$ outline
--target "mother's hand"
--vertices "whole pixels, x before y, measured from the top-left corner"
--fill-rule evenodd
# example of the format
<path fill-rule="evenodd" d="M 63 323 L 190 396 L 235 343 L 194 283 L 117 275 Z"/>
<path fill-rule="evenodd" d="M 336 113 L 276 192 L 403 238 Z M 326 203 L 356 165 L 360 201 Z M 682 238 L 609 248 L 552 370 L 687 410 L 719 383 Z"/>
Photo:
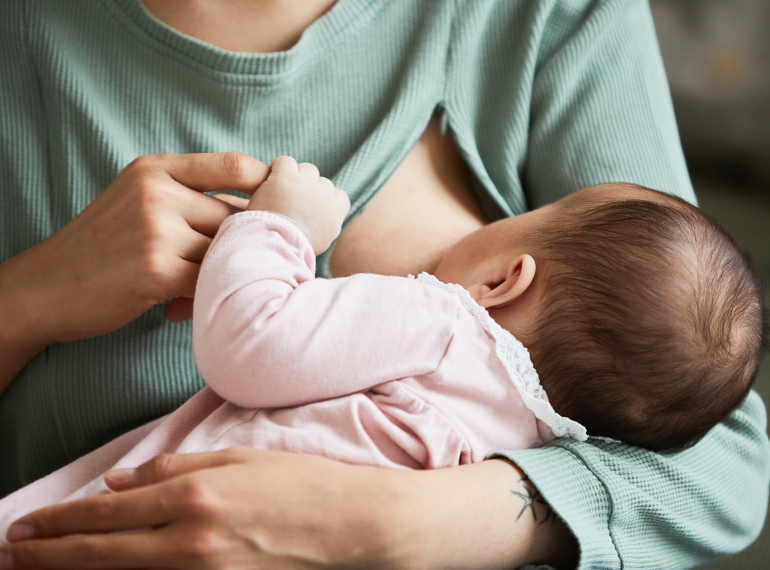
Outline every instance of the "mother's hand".
<path fill-rule="evenodd" d="M 519 499 L 537 492 L 515 465 L 500 459 L 460 467 L 426 471 L 402 471 L 347 465 L 320 457 L 233 447 L 219 452 L 161 456 L 118 479 L 113 476 L 105 480 L 118 494 L 99 496 L 46 508 L 24 517 L 11 526 L 7 535 L 12 544 L 2 549 L 12 558 L 14 570 L 72 569 L 79 568 L 118 569 L 158 568 L 239 570 L 325 568 L 421 568 L 514 568 L 529 562 L 549 563 L 559 569 L 576 566 L 577 544 L 563 523 L 549 518 L 547 504 L 531 503 L 532 516 Z M 130 534 L 103 534 L 141 528 Z M 69 534 L 84 534 L 76 537 L 57 538 Z"/>
<path fill-rule="evenodd" d="M 44 509 L 20 519 L 9 529 L 8 538 L 29 537 L 31 528 L 35 539 L 10 545 L 15 570 L 30 569 L 79 568 L 260 569 L 337 567 L 342 560 L 357 567 L 376 567 L 366 562 L 380 530 L 372 522 L 387 524 L 388 497 L 362 503 L 362 480 L 372 481 L 382 470 L 348 466 L 318 457 L 234 447 L 220 452 L 161 456 L 138 468 L 128 479 L 105 478 L 114 489 L 142 486 Z M 53 538 L 75 533 L 105 533 L 144 527 L 142 531 L 126 534 L 97 534 L 59 539 Z M 380 516 L 372 517 L 368 507 L 378 508 Z"/>
<path fill-rule="evenodd" d="M 4 322 L 0 336 L 0 355 L 5 364 L 0 375 L 0 392 L 29 358 L 50 344 L 98 336 L 122 327 L 152 307 L 172 297 L 192 297 L 201 261 L 221 222 L 239 208 L 200 193 L 205 191 L 235 189 L 250 193 L 267 177 L 269 168 L 260 161 L 240 153 L 179 155 L 167 154 L 140 157 L 127 166 L 101 194 L 68 224 L 37 245 L 0 265 L 0 321 Z M 169 316 L 178 320 L 185 316 L 171 305 Z"/>

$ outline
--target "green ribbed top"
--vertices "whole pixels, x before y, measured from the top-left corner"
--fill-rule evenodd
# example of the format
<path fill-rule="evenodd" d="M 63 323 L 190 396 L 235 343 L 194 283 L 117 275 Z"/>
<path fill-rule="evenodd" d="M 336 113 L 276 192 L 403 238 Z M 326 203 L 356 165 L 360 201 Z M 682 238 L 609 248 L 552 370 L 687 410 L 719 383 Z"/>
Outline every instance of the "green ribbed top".
<path fill-rule="evenodd" d="M 437 106 L 475 176 L 480 199 L 488 216 L 513 215 L 554 200 L 581 187 L 608 181 L 635 182 L 694 199 L 682 155 L 647 2 L 639 0 L 342 0 L 309 28 L 292 50 L 271 54 L 234 54 L 185 36 L 156 21 L 137 0 L 4 0 L 0 22 L 0 262 L 28 248 L 69 222 L 138 155 L 239 150 L 267 162 L 284 153 L 315 164 L 351 195 L 353 217 L 395 169 L 419 137 Z M 759 532 L 768 492 L 768 447 L 763 406 L 755 394 L 696 449 L 664 458 L 621 445 L 556 442 L 545 449 L 511 453 L 578 536 L 583 554 L 581 568 L 676 568 L 741 548 Z M 0 397 L 0 496 L 46 474 L 128 430 L 174 409 L 203 385 L 192 358 L 189 323 L 172 324 L 165 320 L 160 306 L 122 329 L 102 337 L 49 347 L 31 361 Z M 324 258 L 318 271 L 329 271 Z"/>

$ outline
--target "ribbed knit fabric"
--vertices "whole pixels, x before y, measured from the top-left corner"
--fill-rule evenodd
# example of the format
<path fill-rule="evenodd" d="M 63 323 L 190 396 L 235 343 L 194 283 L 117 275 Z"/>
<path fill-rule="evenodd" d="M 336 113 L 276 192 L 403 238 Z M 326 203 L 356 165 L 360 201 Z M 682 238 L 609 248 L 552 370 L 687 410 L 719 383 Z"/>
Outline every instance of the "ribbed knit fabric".
<path fill-rule="evenodd" d="M 649 10 L 644 0 L 343 0 L 307 30 L 293 49 L 277 54 L 233 54 L 184 36 L 152 18 L 138 0 L 4 0 L 0 12 L 0 262 L 28 248 L 67 223 L 102 191 L 132 159 L 148 153 L 240 150 L 266 162 L 283 153 L 315 164 L 351 195 L 353 216 L 388 178 L 419 137 L 436 107 L 444 109 L 446 122 L 476 178 L 480 199 L 488 216 L 513 215 L 551 201 L 584 186 L 609 181 L 634 182 L 694 199 L 682 156 Z M 682 568 L 719 553 L 739 550 L 759 532 L 768 494 L 768 449 L 762 404 L 754 397 L 695 449 L 665 459 L 620 445 L 564 444 L 513 455 L 581 540 L 582 568 Z M 6 494 L 140 424 L 172 410 L 203 385 L 192 360 L 189 323 L 169 324 L 158 306 L 123 329 L 102 337 L 49 347 L 31 361 L 0 397 L 0 494 Z M 318 262 L 322 275 L 329 270 L 326 256 Z"/>
<path fill-rule="evenodd" d="M 752 392 L 746 402 L 727 419 L 716 427 L 694 448 L 675 454 L 663 455 L 621 444 L 591 440 L 586 444 L 558 439 L 541 449 L 501 453 L 523 469 L 537 485 L 540 492 L 559 513 L 579 540 L 582 555 L 580 568 L 669 569 L 690 568 L 716 556 L 742 549 L 759 535 L 767 506 L 769 451 L 764 404 L 758 394 Z"/>

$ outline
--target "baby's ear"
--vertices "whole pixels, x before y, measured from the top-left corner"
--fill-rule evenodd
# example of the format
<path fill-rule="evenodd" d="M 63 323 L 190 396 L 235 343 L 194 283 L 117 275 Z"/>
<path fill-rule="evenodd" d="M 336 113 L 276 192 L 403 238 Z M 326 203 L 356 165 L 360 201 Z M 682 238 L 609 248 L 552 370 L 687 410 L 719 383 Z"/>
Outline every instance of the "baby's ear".
<path fill-rule="evenodd" d="M 533 258 L 528 254 L 523 254 L 515 259 L 509 268 L 503 279 L 490 286 L 488 290 L 483 293 L 477 301 L 479 305 L 485 308 L 501 307 L 520 297 L 530 286 L 534 279 L 536 271 L 536 264 Z"/>

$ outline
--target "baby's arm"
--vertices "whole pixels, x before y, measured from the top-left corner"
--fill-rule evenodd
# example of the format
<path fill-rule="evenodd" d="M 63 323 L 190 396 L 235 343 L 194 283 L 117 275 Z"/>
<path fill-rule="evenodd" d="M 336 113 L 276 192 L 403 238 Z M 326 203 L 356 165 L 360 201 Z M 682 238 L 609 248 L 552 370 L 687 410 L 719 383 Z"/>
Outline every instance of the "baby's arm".
<path fill-rule="evenodd" d="M 193 336 L 196 362 L 207 383 L 224 398 L 243 407 L 286 407 L 350 394 L 393 379 L 430 372 L 438 366 L 450 340 L 456 318 L 456 296 L 401 278 L 362 274 L 343 279 L 314 279 L 315 254 L 321 253 L 338 234 L 348 207 L 347 197 L 309 165 L 300 165 L 284 156 L 274 162 L 270 177 L 255 193 L 247 211 L 230 217 L 222 226 L 203 263 L 195 297 Z"/>

